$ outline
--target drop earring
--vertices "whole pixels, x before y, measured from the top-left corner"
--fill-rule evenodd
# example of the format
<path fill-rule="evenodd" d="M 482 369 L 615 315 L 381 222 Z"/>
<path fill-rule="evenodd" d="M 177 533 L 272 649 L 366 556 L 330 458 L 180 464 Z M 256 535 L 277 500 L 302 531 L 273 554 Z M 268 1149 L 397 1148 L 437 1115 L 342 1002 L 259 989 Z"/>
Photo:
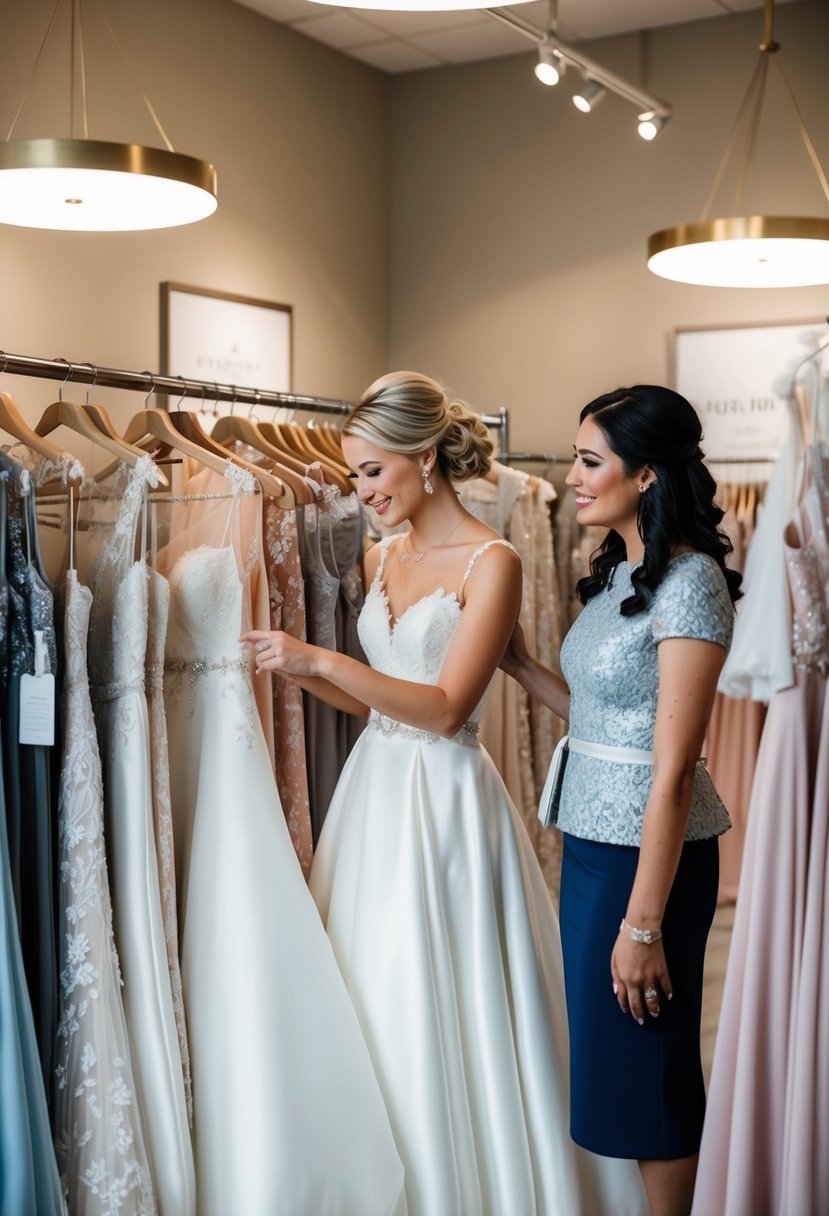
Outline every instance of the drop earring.
<path fill-rule="evenodd" d="M 430 495 L 434 493 L 434 487 L 430 480 L 430 469 L 424 466 L 422 470 L 423 482 L 424 490 L 426 494 Z"/>

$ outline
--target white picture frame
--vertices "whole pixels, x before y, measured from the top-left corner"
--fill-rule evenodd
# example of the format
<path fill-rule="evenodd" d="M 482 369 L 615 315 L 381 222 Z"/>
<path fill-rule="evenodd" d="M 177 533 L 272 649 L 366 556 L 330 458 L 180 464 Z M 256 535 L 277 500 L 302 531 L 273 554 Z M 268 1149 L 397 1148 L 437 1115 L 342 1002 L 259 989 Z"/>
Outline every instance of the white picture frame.
<path fill-rule="evenodd" d="M 781 439 L 787 399 L 796 365 L 828 339 L 826 318 L 802 320 L 684 328 L 674 330 L 671 376 L 673 386 L 696 407 L 704 428 L 703 446 L 708 461 L 749 460 L 765 461 L 776 459 Z"/>
<path fill-rule="evenodd" d="M 160 361 L 162 374 L 235 386 L 282 392 L 292 392 L 292 306 L 251 297 L 171 282 L 160 284 Z"/>

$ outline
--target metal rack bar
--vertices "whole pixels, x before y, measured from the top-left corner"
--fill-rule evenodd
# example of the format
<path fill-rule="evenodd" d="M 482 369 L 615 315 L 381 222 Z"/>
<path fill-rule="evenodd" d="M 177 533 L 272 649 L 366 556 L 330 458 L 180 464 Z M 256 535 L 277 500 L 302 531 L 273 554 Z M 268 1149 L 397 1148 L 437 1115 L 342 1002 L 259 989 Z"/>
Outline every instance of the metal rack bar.
<path fill-rule="evenodd" d="M 348 401 L 198 380 L 188 377 L 166 376 L 148 371 L 140 372 L 101 367 L 85 362 L 78 363 L 61 358 L 47 359 L 0 352 L 0 375 L 4 373 L 113 388 L 185 398 L 194 398 L 255 406 L 287 407 L 318 413 L 345 414 L 351 412 L 352 406 Z"/>

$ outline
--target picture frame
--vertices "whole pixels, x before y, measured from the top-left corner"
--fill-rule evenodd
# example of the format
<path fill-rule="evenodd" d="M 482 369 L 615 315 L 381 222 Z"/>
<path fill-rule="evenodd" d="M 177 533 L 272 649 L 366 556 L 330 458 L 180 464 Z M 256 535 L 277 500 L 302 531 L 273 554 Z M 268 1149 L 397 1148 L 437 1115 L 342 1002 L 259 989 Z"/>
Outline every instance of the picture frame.
<path fill-rule="evenodd" d="M 703 445 L 708 461 L 750 460 L 763 461 L 776 459 L 782 437 L 786 406 L 796 365 L 828 339 L 825 317 L 800 320 L 682 328 L 674 329 L 671 356 L 671 384 L 696 407 L 703 424 Z"/>
<path fill-rule="evenodd" d="M 293 338 L 293 306 L 242 295 L 173 282 L 161 282 L 160 287 L 160 365 L 162 374 L 243 387 L 282 392 L 292 392 Z"/>

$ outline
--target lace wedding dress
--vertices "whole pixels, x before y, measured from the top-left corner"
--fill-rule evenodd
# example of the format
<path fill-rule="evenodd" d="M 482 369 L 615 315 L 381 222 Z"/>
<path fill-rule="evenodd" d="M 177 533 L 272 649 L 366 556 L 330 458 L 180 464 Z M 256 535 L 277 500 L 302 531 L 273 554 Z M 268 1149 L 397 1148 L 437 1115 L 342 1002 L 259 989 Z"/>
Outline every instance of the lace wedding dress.
<path fill-rule="evenodd" d="M 87 535 L 93 543 L 102 534 L 105 540 L 94 562 L 89 661 L 91 687 L 103 767 L 106 843 L 114 913 L 115 938 L 124 982 L 123 998 L 129 1034 L 133 1070 L 160 1216 L 192 1216 L 195 1211 L 195 1175 L 179 1046 L 170 982 L 153 819 L 149 721 L 145 691 L 145 668 L 148 622 L 148 572 L 145 560 L 133 560 L 136 532 L 147 488 L 155 481 L 156 469 L 147 457 L 130 470 L 121 467 L 114 521 L 90 517 Z M 107 504 L 92 503 L 90 509 L 106 510 Z"/>
<path fill-rule="evenodd" d="M 158 555 L 169 580 L 171 594 L 165 680 L 181 940 L 181 964 L 191 1054 L 199 1216 L 404 1216 L 406 1209 L 402 1169 L 365 1043 L 297 858 L 280 803 L 253 690 L 248 647 L 238 641 L 246 622 L 246 566 L 261 537 L 237 534 L 237 504 L 232 505 L 230 523 L 190 525 L 191 549 L 180 526 L 171 526 L 171 552 Z M 241 503 L 252 498 L 249 474 L 227 470 Z"/>
<path fill-rule="evenodd" d="M 3 774 L 0 770 L 0 1215 L 11 1216 L 33 1212 L 41 1216 L 62 1216 L 63 1208 L 33 1016 L 22 954 L 9 853 Z M 0 471 L 0 653 L 0 696 L 5 694 L 9 680 L 9 589 L 6 579 L 7 477 L 6 470 Z M 9 724 L 5 718 L 2 724 L 5 743 Z"/>
<path fill-rule="evenodd" d="M 341 774 L 312 868 L 311 886 L 371 1051 L 405 1169 L 409 1211 L 416 1216 L 622 1216 L 647 1210 L 635 1162 L 602 1160 L 573 1145 L 569 1135 L 568 1042 L 559 930 L 553 907 L 521 819 L 487 753 L 476 743 L 481 706 L 451 741 L 374 713 Z M 388 675 L 419 683 L 436 683 L 462 614 L 458 595 L 438 588 L 392 623 L 382 574 L 392 539 L 387 540 L 360 618 L 361 642 L 372 667 Z"/>
<path fill-rule="evenodd" d="M 104 842 L 102 774 L 87 676 L 87 635 L 92 596 L 71 568 L 66 574 L 64 633 L 66 671 L 63 690 L 63 753 L 58 807 L 59 937 L 60 988 L 54 1107 L 54 1129 L 64 1195 L 72 1216 L 154 1216 L 156 1208 L 132 1072 L 129 1043 L 120 987 L 121 979 L 113 935 L 110 896 Z"/>

